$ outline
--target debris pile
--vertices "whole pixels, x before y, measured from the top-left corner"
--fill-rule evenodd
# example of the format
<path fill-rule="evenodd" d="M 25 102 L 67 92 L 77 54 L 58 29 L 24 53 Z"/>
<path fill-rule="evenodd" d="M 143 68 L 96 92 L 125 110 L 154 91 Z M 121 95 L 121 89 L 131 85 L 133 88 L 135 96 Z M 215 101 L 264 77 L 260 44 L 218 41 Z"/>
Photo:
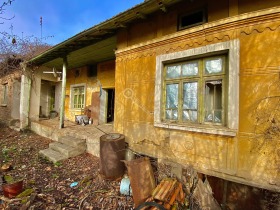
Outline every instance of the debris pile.
<path fill-rule="evenodd" d="M 175 179 L 168 178 L 163 180 L 162 180 L 158 186 L 153 190 L 151 197 L 149 197 L 145 202 L 149 202 L 153 201 L 163 206 L 167 210 L 171 208 L 173 209 L 180 204 L 183 205 L 184 203 L 185 198 L 185 194 L 183 191 L 182 183 L 181 183 Z"/>

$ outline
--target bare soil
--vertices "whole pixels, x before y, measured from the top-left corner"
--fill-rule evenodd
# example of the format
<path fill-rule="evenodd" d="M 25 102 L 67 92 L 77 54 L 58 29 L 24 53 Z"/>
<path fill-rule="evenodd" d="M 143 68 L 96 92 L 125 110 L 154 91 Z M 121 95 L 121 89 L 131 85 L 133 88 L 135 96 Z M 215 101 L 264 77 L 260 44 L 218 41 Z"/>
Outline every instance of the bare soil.
<path fill-rule="evenodd" d="M 0 178 L 10 174 L 15 179 L 23 179 L 24 183 L 24 190 L 28 189 L 32 189 L 32 193 L 25 197 L 10 199 L 4 197 L 0 182 L 0 209 L 56 209 L 123 209 L 133 209 L 133 197 L 121 195 L 119 191 L 120 184 L 120 180 L 113 181 L 105 180 L 99 175 L 99 158 L 87 153 L 81 155 L 55 164 L 39 156 L 39 150 L 45 149 L 52 140 L 40 136 L 29 131 L 23 132 L 18 132 L 2 126 L 0 129 L 0 165 L 7 163 L 12 164 L 12 170 L 4 172 L 0 172 Z M 75 186 L 70 186 L 75 182 L 79 183 Z"/>

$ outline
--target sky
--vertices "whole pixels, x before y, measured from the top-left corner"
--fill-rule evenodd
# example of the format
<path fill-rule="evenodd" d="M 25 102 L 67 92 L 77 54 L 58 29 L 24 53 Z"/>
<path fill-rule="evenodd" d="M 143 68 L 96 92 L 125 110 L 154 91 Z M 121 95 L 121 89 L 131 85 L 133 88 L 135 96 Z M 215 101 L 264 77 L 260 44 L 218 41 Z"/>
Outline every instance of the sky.
<path fill-rule="evenodd" d="M 10 20 L 5 20 L 3 24 L 0 24 L 0 32 L 5 32 L 22 37 L 32 36 L 40 38 L 45 42 L 52 45 L 55 45 L 75 35 L 80 32 L 85 30 L 110 18 L 124 11 L 133 7 L 138 4 L 143 2 L 145 0 L 69 0 L 14 0 L 11 5 L 5 7 L 4 14 L 0 15 L 5 18 L 15 17 Z M 41 27 L 40 20 L 42 16 L 42 25 Z M 0 0 L 1 5 L 4 0 Z"/>

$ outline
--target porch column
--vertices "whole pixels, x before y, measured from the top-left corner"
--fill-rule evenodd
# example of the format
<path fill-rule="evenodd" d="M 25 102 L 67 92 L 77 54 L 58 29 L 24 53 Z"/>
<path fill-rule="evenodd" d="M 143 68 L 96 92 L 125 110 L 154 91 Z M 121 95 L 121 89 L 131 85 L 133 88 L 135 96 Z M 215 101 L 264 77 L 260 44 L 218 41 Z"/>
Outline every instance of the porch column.
<path fill-rule="evenodd" d="M 20 129 L 24 129 L 28 127 L 29 123 L 29 117 L 30 103 L 31 85 L 31 79 L 27 76 L 23 74 L 21 77 L 21 83 L 20 102 Z"/>
<path fill-rule="evenodd" d="M 66 72 L 68 64 L 67 60 L 67 56 L 66 55 L 63 59 L 63 63 L 62 80 L 62 88 L 61 95 L 60 112 L 60 122 L 59 127 L 60 129 L 64 128 L 64 119 L 65 115 L 64 117 L 65 111 L 65 101 L 66 85 Z"/>

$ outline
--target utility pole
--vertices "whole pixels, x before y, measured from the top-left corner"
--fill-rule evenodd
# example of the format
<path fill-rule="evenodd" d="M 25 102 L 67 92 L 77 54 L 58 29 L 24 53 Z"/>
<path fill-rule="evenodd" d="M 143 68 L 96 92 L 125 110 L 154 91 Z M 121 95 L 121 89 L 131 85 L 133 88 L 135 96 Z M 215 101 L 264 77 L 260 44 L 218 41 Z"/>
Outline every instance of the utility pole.
<path fill-rule="evenodd" d="M 42 41 L 42 26 L 43 24 L 42 19 L 42 15 L 40 18 L 41 33 L 41 43 Z"/>

